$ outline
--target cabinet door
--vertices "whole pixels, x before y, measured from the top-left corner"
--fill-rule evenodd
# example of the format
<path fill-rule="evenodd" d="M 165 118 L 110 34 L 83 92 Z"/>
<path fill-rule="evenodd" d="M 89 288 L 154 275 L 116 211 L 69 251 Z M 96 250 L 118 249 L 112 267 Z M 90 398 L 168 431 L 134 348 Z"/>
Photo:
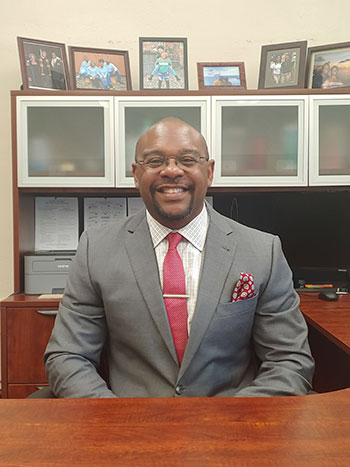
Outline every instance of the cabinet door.
<path fill-rule="evenodd" d="M 350 144 L 350 95 L 333 95 L 331 96 L 310 96 L 310 106 L 311 110 L 310 117 L 310 185 L 350 185 L 350 154 L 349 150 Z"/>
<path fill-rule="evenodd" d="M 307 186 L 307 96 L 248 96 L 234 97 L 222 96 L 213 98 L 213 132 L 212 136 L 213 148 L 213 155 L 216 160 L 216 165 L 214 185 L 221 186 Z"/>
<path fill-rule="evenodd" d="M 7 325 L 6 333 L 7 347 L 7 380 L 8 384 L 15 383 L 30 383 L 37 384 L 47 382 L 43 361 L 43 355 L 53 327 L 55 317 L 51 315 L 42 314 L 48 312 L 52 314 L 53 310 L 49 310 L 28 308 L 9 308 L 7 311 L 7 317 L 6 321 Z"/>
<path fill-rule="evenodd" d="M 113 98 L 104 96 L 98 97 L 73 97 L 17 96 L 18 186 L 23 187 L 35 186 L 40 187 L 74 187 L 78 186 L 95 187 L 114 187 L 114 143 L 113 120 Z"/>
<path fill-rule="evenodd" d="M 141 134 L 148 128 L 161 119 L 167 117 L 176 117 L 187 122 L 203 134 L 210 148 L 210 97 L 183 96 L 179 97 L 144 97 L 146 96 L 132 97 L 116 97 L 116 139 L 117 143 L 116 148 L 116 184 L 121 187 L 126 186 L 134 187 L 134 180 L 132 172 L 132 164 L 134 160 L 136 142 Z"/>

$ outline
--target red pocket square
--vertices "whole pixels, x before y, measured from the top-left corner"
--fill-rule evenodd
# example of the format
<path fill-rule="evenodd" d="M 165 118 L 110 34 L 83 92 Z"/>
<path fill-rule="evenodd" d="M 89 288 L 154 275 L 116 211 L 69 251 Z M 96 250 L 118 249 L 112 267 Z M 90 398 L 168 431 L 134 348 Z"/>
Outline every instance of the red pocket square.
<path fill-rule="evenodd" d="M 234 289 L 232 297 L 232 303 L 237 301 L 242 300 L 253 297 L 255 295 L 255 291 L 254 278 L 252 274 L 242 272 L 238 281 Z"/>

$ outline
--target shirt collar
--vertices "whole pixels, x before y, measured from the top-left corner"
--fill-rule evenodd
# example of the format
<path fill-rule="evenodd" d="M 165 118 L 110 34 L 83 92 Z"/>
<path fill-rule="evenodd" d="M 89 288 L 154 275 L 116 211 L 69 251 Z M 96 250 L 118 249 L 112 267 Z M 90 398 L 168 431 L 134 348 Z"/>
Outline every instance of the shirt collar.
<path fill-rule="evenodd" d="M 204 202 L 202 210 L 191 222 L 180 229 L 175 231 L 179 233 L 196 248 L 200 251 L 203 251 L 208 227 L 208 215 L 206 207 Z M 147 209 L 146 211 L 146 217 L 150 232 L 154 248 L 156 248 L 163 239 L 173 230 L 161 224 L 151 216 Z"/>

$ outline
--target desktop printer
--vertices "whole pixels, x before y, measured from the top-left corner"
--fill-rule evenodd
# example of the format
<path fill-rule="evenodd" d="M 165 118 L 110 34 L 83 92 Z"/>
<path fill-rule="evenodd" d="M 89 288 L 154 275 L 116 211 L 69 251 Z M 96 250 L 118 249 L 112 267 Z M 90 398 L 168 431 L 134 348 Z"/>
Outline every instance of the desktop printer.
<path fill-rule="evenodd" d="M 24 292 L 27 294 L 42 294 L 63 293 L 66 283 L 71 263 L 76 252 L 52 252 L 38 253 L 24 257 Z"/>

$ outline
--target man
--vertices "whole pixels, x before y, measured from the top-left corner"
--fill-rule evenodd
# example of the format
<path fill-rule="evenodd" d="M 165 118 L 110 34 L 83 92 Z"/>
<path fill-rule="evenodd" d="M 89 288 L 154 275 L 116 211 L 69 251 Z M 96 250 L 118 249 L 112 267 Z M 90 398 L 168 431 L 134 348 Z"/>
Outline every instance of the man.
<path fill-rule="evenodd" d="M 138 140 L 133 168 L 135 182 L 147 209 L 107 228 L 95 228 L 83 234 L 60 307 L 53 332 L 45 354 L 46 367 L 50 385 L 57 397 L 161 397 L 184 396 L 269 396 L 306 394 L 311 388 L 313 362 L 308 346 L 306 325 L 298 309 L 299 299 L 292 286 L 291 272 L 282 253 L 279 238 L 246 227 L 222 216 L 204 203 L 206 192 L 213 179 L 214 161 L 209 159 L 205 140 L 193 127 L 176 118 L 167 118 L 150 127 Z M 107 351 L 110 390 L 97 372 L 104 343 Z M 183 236 L 178 246 L 170 245 L 174 230 Z M 178 275 L 174 286 L 177 290 L 169 291 L 168 283 L 173 280 L 171 268 Z M 169 268 L 168 253 L 176 263 L 176 267 Z M 185 274 L 186 290 L 182 289 Z"/>
<path fill-rule="evenodd" d="M 89 75 L 88 69 L 89 69 L 91 63 L 88 57 L 89 56 L 84 56 L 84 60 L 82 62 L 80 66 L 79 75 L 79 77 L 83 78 L 87 78 Z"/>
<path fill-rule="evenodd" d="M 100 82 L 105 89 L 109 88 L 113 88 L 112 81 L 111 83 L 110 73 L 107 68 L 107 66 L 104 60 L 105 59 L 99 59 L 99 65 L 97 68 L 97 77 Z"/>
<path fill-rule="evenodd" d="M 116 76 L 117 78 L 118 83 L 122 84 L 122 80 L 120 71 L 119 70 L 114 64 L 109 61 L 106 61 L 105 64 L 107 70 L 111 77 Z"/>
<path fill-rule="evenodd" d="M 287 52 L 284 57 L 284 59 L 281 64 L 281 83 L 285 84 L 291 81 L 292 72 L 293 64 L 291 59 L 291 55 Z"/>
<path fill-rule="evenodd" d="M 52 88 L 51 66 L 50 61 L 45 50 L 40 50 L 39 64 L 40 68 L 40 72 L 42 84 L 43 87 L 48 88 Z"/>
<path fill-rule="evenodd" d="M 51 70 L 52 76 L 53 88 L 62 90 L 66 89 L 64 74 L 63 66 L 61 58 L 57 56 L 55 52 L 52 52 L 51 57 Z"/>

